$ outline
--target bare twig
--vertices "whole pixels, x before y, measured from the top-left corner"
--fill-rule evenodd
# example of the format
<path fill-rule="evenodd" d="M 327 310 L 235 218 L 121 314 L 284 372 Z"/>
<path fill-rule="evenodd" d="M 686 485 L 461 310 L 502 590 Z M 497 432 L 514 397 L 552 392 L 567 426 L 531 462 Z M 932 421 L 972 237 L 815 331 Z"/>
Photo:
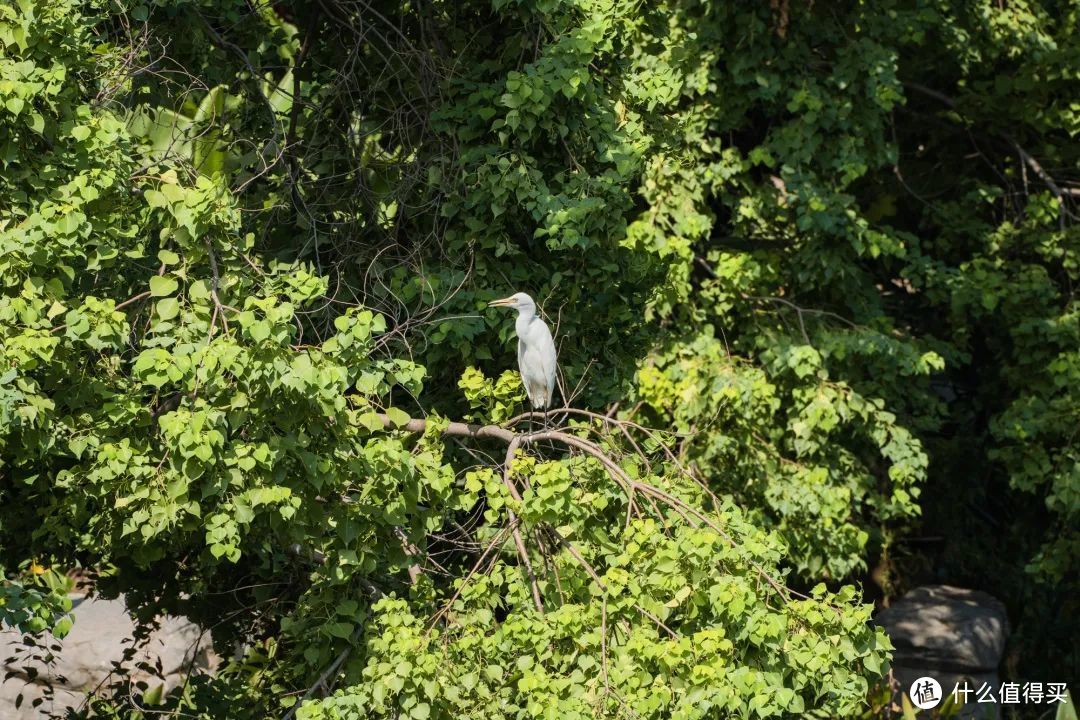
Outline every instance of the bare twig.
<path fill-rule="evenodd" d="M 339 654 L 335 659 L 320 675 L 315 682 L 310 686 L 301 699 L 296 702 L 283 718 L 283 720 L 291 720 L 299 707 L 315 693 L 320 687 L 325 687 L 328 680 L 338 669 L 345 661 L 351 653 L 353 646 L 350 644 L 343 650 Z"/>
<path fill-rule="evenodd" d="M 538 612 L 543 613 L 544 609 L 538 582 L 530 559 L 520 531 L 520 522 L 513 510 L 508 509 L 512 535 L 520 558 L 529 580 L 534 604 Z M 512 466 L 514 455 L 520 444 L 521 436 L 512 439 L 508 446 L 504 462 L 503 481 L 514 500 L 520 503 L 523 499 L 512 480 Z"/>
<path fill-rule="evenodd" d="M 1080 192 L 1071 188 L 1062 188 L 1058 182 L 1047 172 L 1031 153 L 1024 149 L 1012 135 L 1006 132 L 998 131 L 998 135 L 1013 147 L 1021 159 L 1043 182 L 1057 200 L 1061 211 L 1060 220 L 1063 226 L 1066 217 L 1076 221 L 1080 218 L 1068 209 L 1065 201 L 1066 197 L 1080 196 Z M 957 102 L 951 97 L 946 94 L 916 82 L 904 82 L 905 87 L 938 101 L 954 110 L 958 109 Z"/>

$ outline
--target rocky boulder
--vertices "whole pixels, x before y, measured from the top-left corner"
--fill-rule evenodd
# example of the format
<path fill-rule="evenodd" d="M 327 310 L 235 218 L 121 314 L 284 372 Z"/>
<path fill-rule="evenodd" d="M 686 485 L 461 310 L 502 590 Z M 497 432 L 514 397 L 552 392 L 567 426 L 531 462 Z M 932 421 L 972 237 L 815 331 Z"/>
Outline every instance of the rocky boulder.
<path fill-rule="evenodd" d="M 895 647 L 893 673 L 901 692 L 906 692 L 918 678 L 931 677 L 939 682 L 946 698 L 957 684 L 965 682 L 976 689 L 987 683 L 996 691 L 999 686 L 998 667 L 1002 659 L 1009 630 L 1005 607 L 1000 601 L 983 592 L 943 585 L 918 587 L 902 597 L 876 617 L 876 622 L 886 631 Z M 998 704 L 969 704 L 958 717 L 998 717 Z"/>
<path fill-rule="evenodd" d="M 129 676 L 130 682 L 145 680 L 151 688 L 164 684 L 167 689 L 183 683 L 191 670 L 209 670 L 216 664 L 207 633 L 186 619 L 167 616 L 160 619 L 160 627 L 152 632 L 146 642 L 139 644 L 133 657 L 125 661 L 125 651 L 135 647 L 135 625 L 122 599 L 108 600 L 72 595 L 74 625 L 64 641 L 49 640 L 49 645 L 60 644 L 54 662 L 44 664 L 41 660 L 45 653 L 44 645 L 34 648 L 24 645 L 21 633 L 9 630 L 0 632 L 0 668 L 9 677 L 0 684 L 0 718 L 7 720 L 28 720 L 63 714 L 65 708 L 81 706 L 86 692 L 109 680 L 115 662 L 135 671 Z M 161 677 L 136 669 L 142 662 L 159 669 Z M 17 709 L 17 697 L 23 697 Z M 42 700 L 35 708 L 34 700 Z"/>

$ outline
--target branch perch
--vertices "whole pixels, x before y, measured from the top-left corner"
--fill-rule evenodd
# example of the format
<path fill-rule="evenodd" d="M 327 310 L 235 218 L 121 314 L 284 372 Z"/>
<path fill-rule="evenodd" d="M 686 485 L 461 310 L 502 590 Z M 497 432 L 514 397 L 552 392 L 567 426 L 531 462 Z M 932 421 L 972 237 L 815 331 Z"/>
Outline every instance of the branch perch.
<path fill-rule="evenodd" d="M 519 502 L 522 498 L 512 480 L 510 467 L 514 453 L 519 447 L 547 440 L 577 449 L 598 460 L 626 493 L 632 504 L 636 492 L 661 501 L 688 520 L 692 517 L 706 525 L 733 546 L 737 546 L 735 539 L 702 511 L 657 487 L 631 478 L 620 466 L 593 443 L 560 430 L 544 430 L 535 432 L 519 433 L 499 425 L 478 425 L 452 421 L 442 431 L 443 437 L 462 437 L 497 440 L 506 444 L 508 448 L 503 470 L 503 480 L 513 498 Z M 538 611 L 544 612 L 538 584 L 519 529 L 520 521 L 511 510 L 510 526 L 517 550 L 530 581 L 534 603 Z M 744 559 L 786 603 L 793 595 L 803 598 L 807 597 L 782 585 L 757 562 L 748 558 Z M 396 424 L 386 415 L 379 412 L 378 417 L 386 429 L 421 434 L 427 431 L 427 419 L 411 418 L 403 424 Z M 574 558 L 579 561 L 583 560 L 578 553 Z"/>

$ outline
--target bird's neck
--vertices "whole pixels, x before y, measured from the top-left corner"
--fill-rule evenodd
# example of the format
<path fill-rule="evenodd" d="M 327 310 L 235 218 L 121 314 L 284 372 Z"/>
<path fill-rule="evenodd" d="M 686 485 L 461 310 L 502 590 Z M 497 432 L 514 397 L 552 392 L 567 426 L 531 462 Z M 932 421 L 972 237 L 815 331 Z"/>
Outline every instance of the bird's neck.
<path fill-rule="evenodd" d="M 535 316 L 535 314 L 523 309 L 518 311 L 518 315 L 515 326 L 518 336 L 522 337 L 528 328 Z"/>

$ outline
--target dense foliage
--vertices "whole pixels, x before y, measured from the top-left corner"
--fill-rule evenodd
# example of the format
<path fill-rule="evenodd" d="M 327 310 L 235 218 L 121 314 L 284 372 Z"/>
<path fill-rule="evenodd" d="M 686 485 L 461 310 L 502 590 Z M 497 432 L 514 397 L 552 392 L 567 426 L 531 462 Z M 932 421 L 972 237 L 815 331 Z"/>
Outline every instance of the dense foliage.
<path fill-rule="evenodd" d="M 1067 3 L 805 2 L 735 3 L 519 0 L 405 3 L 335 0 L 257 5 L 229 0 L 21 0 L 0 5 L 0 473 L 0 618 L 27 631 L 66 631 L 65 603 L 32 568 L 84 566 L 145 614 L 182 612 L 213 628 L 219 648 L 246 648 L 224 671 L 141 701 L 200 717 L 579 717 L 852 716 L 887 668 L 889 647 L 856 584 L 887 596 L 930 576 L 997 592 L 1015 612 L 1021 675 L 1077 661 L 1066 629 L 1075 609 L 1080 501 L 1080 345 L 1077 111 L 1078 9 Z M 514 364 L 512 319 L 485 304 L 517 289 L 532 293 L 556 329 L 566 413 L 528 418 Z M 95 696 L 95 712 L 139 713 L 130 692 Z M 944 538 L 920 554 L 908 539 Z"/>

